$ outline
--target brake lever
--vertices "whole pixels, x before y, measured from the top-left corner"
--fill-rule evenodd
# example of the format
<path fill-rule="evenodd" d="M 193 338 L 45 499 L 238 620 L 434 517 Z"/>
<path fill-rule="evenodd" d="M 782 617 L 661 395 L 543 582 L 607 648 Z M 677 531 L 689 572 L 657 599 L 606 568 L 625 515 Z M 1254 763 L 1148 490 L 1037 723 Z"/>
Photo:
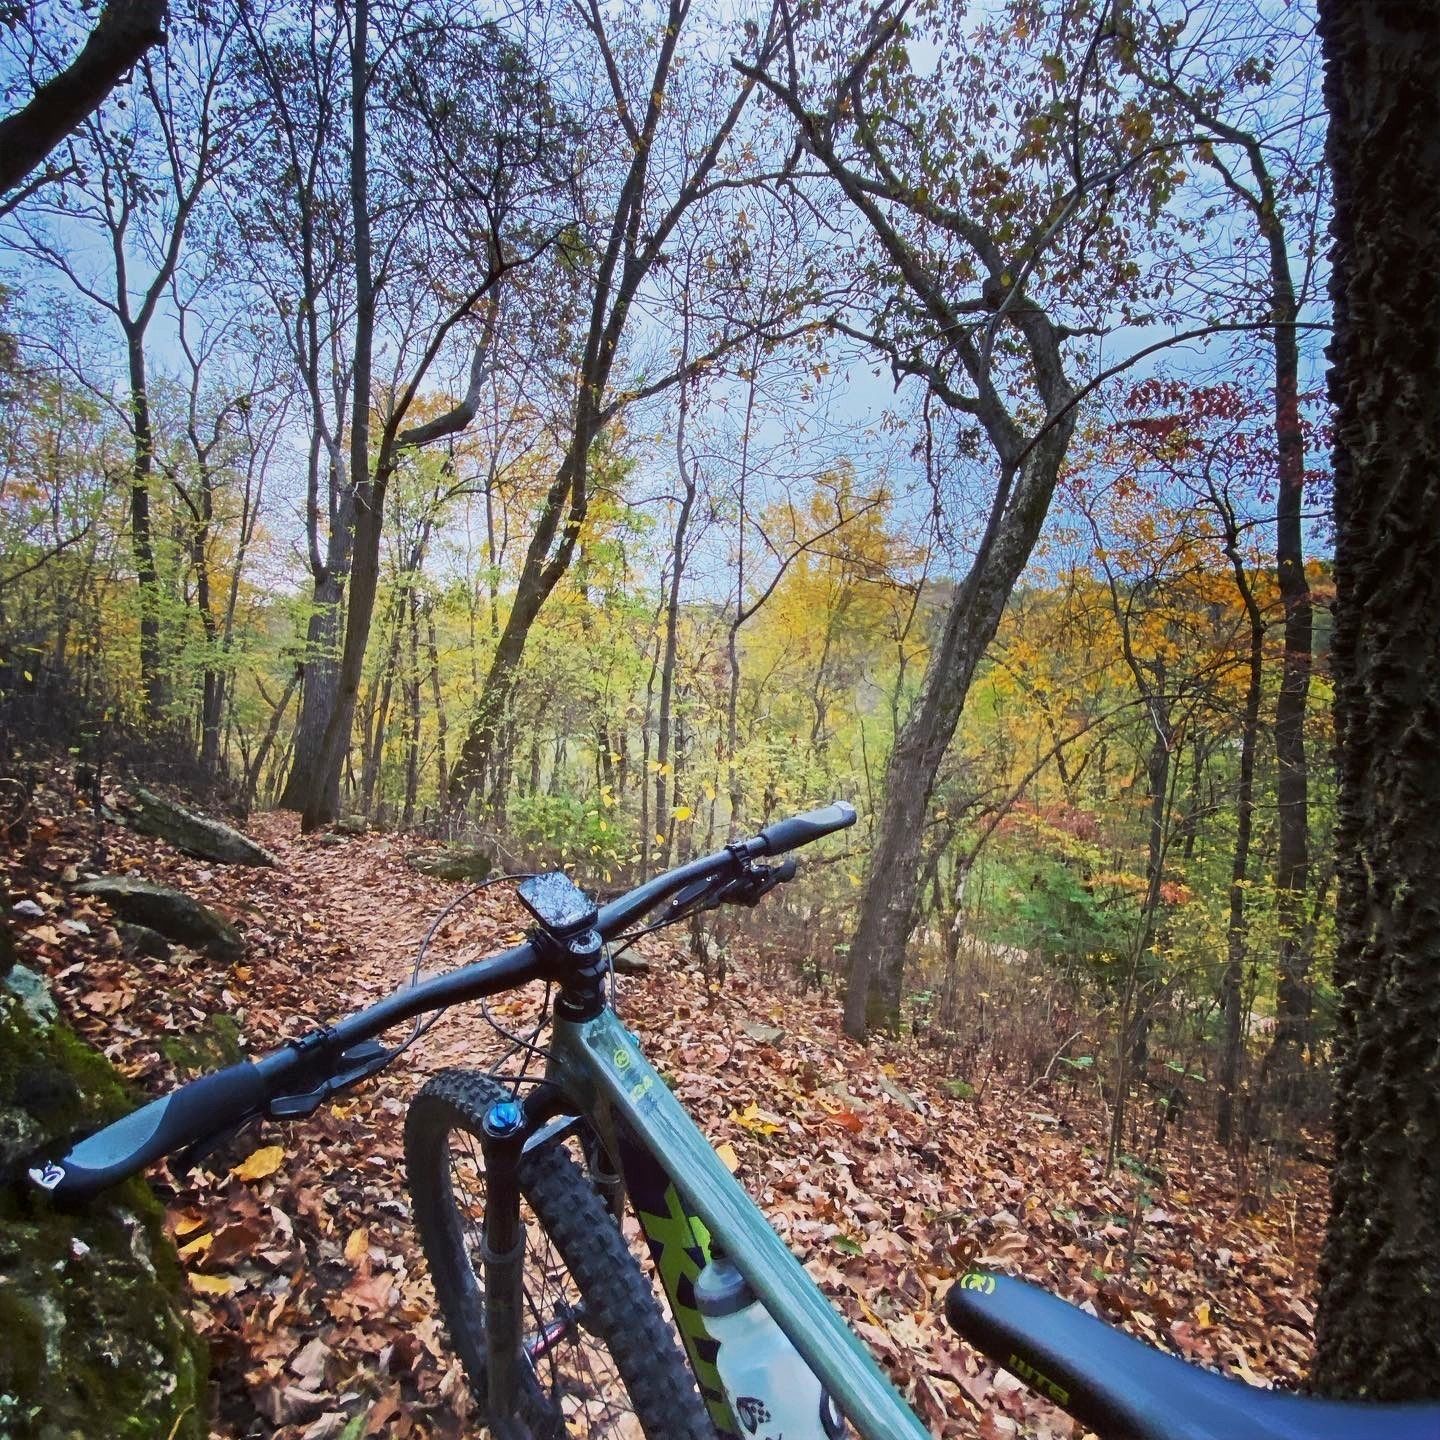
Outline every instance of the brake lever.
<path fill-rule="evenodd" d="M 731 881 L 721 889 L 717 897 L 717 903 L 732 903 L 752 908 L 771 890 L 793 878 L 797 870 L 797 862 L 794 857 L 787 857 L 776 865 L 768 867 L 752 863 L 748 865 L 743 875 Z"/>
<path fill-rule="evenodd" d="M 307 1117 L 329 1098 L 384 1068 L 394 1056 L 394 1052 L 373 1038 L 353 1046 L 340 1055 L 336 1069 L 311 1090 L 294 1094 L 277 1096 L 269 1101 L 266 1111 L 270 1118 L 277 1120 L 291 1120 Z"/>

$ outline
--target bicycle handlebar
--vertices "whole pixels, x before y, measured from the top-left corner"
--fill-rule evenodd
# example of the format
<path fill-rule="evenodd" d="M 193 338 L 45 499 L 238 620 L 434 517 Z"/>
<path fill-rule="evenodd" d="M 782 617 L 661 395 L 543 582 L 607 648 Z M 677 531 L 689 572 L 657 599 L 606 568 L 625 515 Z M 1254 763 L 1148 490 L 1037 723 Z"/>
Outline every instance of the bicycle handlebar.
<path fill-rule="evenodd" d="M 271 1109 L 278 1119 L 308 1114 L 333 1091 L 377 1071 L 398 1054 L 373 1045 L 364 1053 L 359 1048 L 396 1024 L 447 1006 L 496 994 L 550 974 L 536 946 L 528 943 L 396 992 L 367 1009 L 276 1050 L 189 1081 L 73 1145 L 58 1162 L 38 1164 L 27 1173 L 38 1187 L 64 1199 L 84 1198 L 139 1171 L 162 1156 L 200 1143 Z M 728 875 L 740 876 L 754 857 L 782 854 L 856 822 L 853 806 L 840 802 L 769 825 L 757 835 L 658 876 L 599 909 L 595 928 L 608 943 L 642 916 L 692 882 Z"/>
<path fill-rule="evenodd" d="M 837 803 L 777 822 L 763 829 L 757 838 L 765 843 L 765 854 L 778 855 L 797 848 L 834 831 L 854 825 L 857 817 L 853 806 L 845 802 Z"/>
<path fill-rule="evenodd" d="M 269 1097 L 269 1084 L 261 1062 L 244 1061 L 204 1075 L 149 1103 L 73 1146 L 60 1163 L 32 1169 L 29 1176 L 41 1188 L 66 1196 L 87 1195 L 114 1184 L 166 1154 L 193 1143 L 198 1136 L 221 1133 L 258 1111 Z"/>

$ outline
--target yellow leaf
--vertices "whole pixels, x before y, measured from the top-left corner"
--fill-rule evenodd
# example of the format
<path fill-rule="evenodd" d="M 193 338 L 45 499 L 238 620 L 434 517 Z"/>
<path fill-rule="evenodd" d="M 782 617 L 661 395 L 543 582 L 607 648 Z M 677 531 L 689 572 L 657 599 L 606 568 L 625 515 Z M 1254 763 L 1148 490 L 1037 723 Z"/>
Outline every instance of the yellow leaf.
<path fill-rule="evenodd" d="M 282 1165 L 284 1158 L 284 1148 L 280 1145 L 273 1145 L 256 1150 L 244 1161 L 233 1168 L 231 1173 L 237 1178 L 249 1181 L 259 1180 L 274 1174 Z"/>
<path fill-rule="evenodd" d="M 187 1277 L 192 1288 L 204 1294 L 217 1295 L 229 1295 L 240 1283 L 233 1277 L 192 1272 Z"/>
<path fill-rule="evenodd" d="M 735 1173 L 739 1167 L 739 1158 L 730 1142 L 724 1142 L 716 1147 L 716 1153 L 731 1173 Z"/>
<path fill-rule="evenodd" d="M 694 813 L 692 807 L 685 805 L 676 807 L 673 811 L 674 819 L 678 822 L 682 822 L 691 818 Z"/>
<path fill-rule="evenodd" d="M 211 1233 L 207 1232 L 179 1248 L 178 1254 L 183 1259 L 199 1258 L 212 1244 L 215 1236 Z"/>
<path fill-rule="evenodd" d="M 665 843 L 665 837 L 662 833 L 657 832 L 654 838 L 657 845 L 663 846 Z"/>
<path fill-rule="evenodd" d="M 1212 1323 L 1210 1303 L 1206 1301 L 1201 1303 L 1196 1310 L 1196 1323 L 1202 1329 L 1210 1327 Z"/>
<path fill-rule="evenodd" d="M 172 1216 L 172 1233 L 177 1239 L 192 1234 L 209 1223 L 205 1215 L 197 1211 L 185 1211 Z"/>
<path fill-rule="evenodd" d="M 782 1128 L 781 1117 L 762 1110 L 753 1102 L 742 1112 L 731 1111 L 729 1118 L 751 1132 L 760 1135 L 771 1135 L 779 1132 Z"/>
<path fill-rule="evenodd" d="M 358 1265 L 368 1256 L 369 1248 L 368 1228 L 362 1226 L 354 1229 L 351 1233 L 344 1248 L 344 1257 L 347 1262 L 353 1265 Z"/>

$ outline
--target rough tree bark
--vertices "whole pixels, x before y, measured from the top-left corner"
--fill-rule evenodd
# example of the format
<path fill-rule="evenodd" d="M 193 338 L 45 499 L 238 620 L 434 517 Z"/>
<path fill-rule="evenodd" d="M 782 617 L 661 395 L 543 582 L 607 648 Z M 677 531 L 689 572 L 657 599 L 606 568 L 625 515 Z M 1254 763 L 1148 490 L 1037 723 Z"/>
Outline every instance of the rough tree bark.
<path fill-rule="evenodd" d="M 1329 382 L 1335 412 L 1336 618 L 1333 649 L 1338 768 L 1338 991 L 1331 1216 L 1321 1261 L 1314 1384 L 1325 1393 L 1387 1399 L 1440 1398 L 1440 979 L 1440 626 L 1440 412 L 1434 400 L 1440 378 L 1440 13 L 1435 3 L 1372 5 L 1320 0 L 1319 24 L 1326 60 L 1325 94 L 1330 116 L 1328 150 L 1335 186 L 1333 299 L 1336 313 Z"/>

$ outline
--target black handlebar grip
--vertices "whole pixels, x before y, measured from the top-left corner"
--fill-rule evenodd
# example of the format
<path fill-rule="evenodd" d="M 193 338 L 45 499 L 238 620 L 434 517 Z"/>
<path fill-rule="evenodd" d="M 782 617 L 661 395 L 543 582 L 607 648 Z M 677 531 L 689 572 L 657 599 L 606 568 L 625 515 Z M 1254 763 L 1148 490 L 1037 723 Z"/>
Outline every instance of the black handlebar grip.
<path fill-rule="evenodd" d="M 846 802 L 836 802 L 831 805 L 777 822 L 761 831 L 758 838 L 763 842 L 765 854 L 777 855 L 811 842 L 825 835 L 854 824 L 857 817 L 853 806 Z"/>
<path fill-rule="evenodd" d="M 153 1101 L 77 1143 L 57 1161 L 36 1166 L 29 1171 L 31 1181 L 60 1198 L 84 1198 L 131 1175 L 163 1155 L 212 1136 L 247 1118 L 263 1106 L 270 1091 L 264 1075 L 252 1062 L 244 1061 L 197 1079 Z"/>

